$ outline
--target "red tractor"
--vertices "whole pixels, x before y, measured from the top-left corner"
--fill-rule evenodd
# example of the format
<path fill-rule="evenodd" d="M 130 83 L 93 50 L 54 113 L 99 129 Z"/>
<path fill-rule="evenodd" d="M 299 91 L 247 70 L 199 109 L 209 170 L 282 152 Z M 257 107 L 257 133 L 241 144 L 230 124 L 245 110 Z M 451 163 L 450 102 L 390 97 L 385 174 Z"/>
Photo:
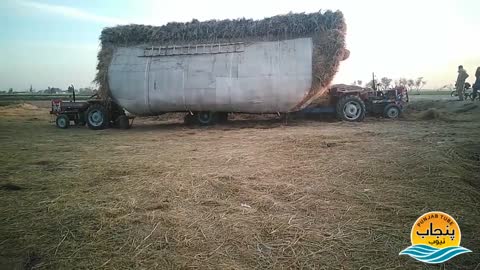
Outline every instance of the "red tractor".
<path fill-rule="evenodd" d="M 381 115 L 386 118 L 394 119 L 400 116 L 406 103 L 408 102 L 408 94 L 406 88 L 402 86 L 386 90 L 379 90 L 367 88 L 356 86 L 342 84 L 338 84 L 330 87 L 327 93 L 313 102 L 306 108 L 299 113 L 309 115 L 323 113 L 335 113 L 338 119 L 346 121 L 355 122 L 362 121 L 367 113 L 373 115 Z"/>
<path fill-rule="evenodd" d="M 124 110 L 113 102 L 108 102 L 102 99 L 99 99 L 97 95 L 93 95 L 87 101 L 76 101 L 75 95 L 75 91 L 72 84 L 69 88 L 72 92 L 73 101 L 64 101 L 60 99 L 52 99 L 50 115 L 51 114 L 56 116 L 55 122 L 57 127 L 64 129 L 69 127 L 72 120 L 76 126 L 83 126 L 86 124 L 90 129 L 97 130 L 103 129 L 109 126 L 114 126 L 123 129 L 127 129 L 131 126 L 129 117 L 127 117 Z"/>

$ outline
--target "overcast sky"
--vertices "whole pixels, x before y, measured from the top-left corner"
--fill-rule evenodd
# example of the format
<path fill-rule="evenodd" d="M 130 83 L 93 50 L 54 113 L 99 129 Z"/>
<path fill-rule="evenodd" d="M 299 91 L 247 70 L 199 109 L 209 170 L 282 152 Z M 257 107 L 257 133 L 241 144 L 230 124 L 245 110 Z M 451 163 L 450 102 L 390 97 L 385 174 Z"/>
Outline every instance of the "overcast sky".
<path fill-rule="evenodd" d="M 385 76 L 393 78 L 405 77 L 410 78 L 422 76 L 428 81 L 427 88 L 436 88 L 455 82 L 457 65 L 464 64 L 472 79 L 476 67 L 480 65 L 480 21 L 479 16 L 480 0 L 402 0 L 394 1 L 372 0 L 332 0 L 318 1 L 244 0 L 240 1 L 214 0 L 157 1 L 153 0 L 124 1 L 120 0 L 85 1 L 1 0 L 0 5 L 0 90 L 6 90 L 11 87 L 17 90 L 29 89 L 31 83 L 36 90 L 50 87 L 66 88 L 71 82 L 77 87 L 90 86 L 96 71 L 96 55 L 99 48 L 98 38 L 102 28 L 119 24 L 138 23 L 161 25 L 171 21 L 184 22 L 194 18 L 202 20 L 246 17 L 257 19 L 290 12 L 313 12 L 323 9 L 338 9 L 344 12 L 348 26 L 347 45 L 352 54 L 341 66 L 334 82 L 349 83 L 357 79 L 368 80 L 373 70 L 381 77 Z"/>

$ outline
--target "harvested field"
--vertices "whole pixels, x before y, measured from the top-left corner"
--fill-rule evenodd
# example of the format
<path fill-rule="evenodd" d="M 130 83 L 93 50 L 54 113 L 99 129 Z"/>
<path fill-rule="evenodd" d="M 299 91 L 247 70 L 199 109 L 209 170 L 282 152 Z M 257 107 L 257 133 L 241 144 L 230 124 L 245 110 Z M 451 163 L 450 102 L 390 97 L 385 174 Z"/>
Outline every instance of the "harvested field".
<path fill-rule="evenodd" d="M 0 106 L 0 140 L 2 147 L 0 159 L 0 269 L 123 269 L 127 268 L 158 269 L 198 268 L 203 269 L 272 269 L 295 268 L 336 269 L 473 269 L 480 267 L 480 174 L 480 134 L 479 107 L 459 102 L 422 100 L 411 104 L 405 118 L 397 121 L 369 118 L 363 123 L 297 120 L 286 123 L 273 117 L 261 119 L 238 116 L 231 123 L 205 128 L 187 128 L 175 117 L 136 119 L 133 129 L 93 131 L 86 128 L 57 129 L 49 120 L 48 110 L 27 105 Z M 474 252 L 457 256 L 443 265 L 427 265 L 397 254 L 410 244 L 410 228 L 418 216 L 433 210 L 448 212 L 458 221 L 462 230 L 462 245 Z"/>

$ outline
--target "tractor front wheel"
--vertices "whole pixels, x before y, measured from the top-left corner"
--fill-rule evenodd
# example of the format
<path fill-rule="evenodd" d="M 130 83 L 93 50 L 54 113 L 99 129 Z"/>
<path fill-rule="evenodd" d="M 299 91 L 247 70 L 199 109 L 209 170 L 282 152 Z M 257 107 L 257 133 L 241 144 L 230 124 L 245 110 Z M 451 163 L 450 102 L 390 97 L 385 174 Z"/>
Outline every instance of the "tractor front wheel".
<path fill-rule="evenodd" d="M 70 120 L 68 116 L 64 114 L 61 114 L 57 116 L 56 121 L 56 126 L 59 128 L 65 129 L 69 127 L 70 123 Z"/>
<path fill-rule="evenodd" d="M 336 109 L 337 118 L 341 120 L 352 122 L 358 122 L 362 121 L 365 117 L 366 109 L 365 104 L 360 97 L 352 95 L 348 95 L 343 97 L 337 102 Z"/>
<path fill-rule="evenodd" d="M 109 123 L 106 109 L 103 105 L 99 104 L 93 104 L 87 109 L 86 114 L 86 118 L 88 127 L 93 130 L 98 130 L 105 129 Z"/>
<path fill-rule="evenodd" d="M 384 117 L 387 118 L 391 119 L 395 119 L 400 117 L 402 111 L 400 107 L 398 105 L 394 104 L 390 104 L 386 106 L 384 110 Z"/>

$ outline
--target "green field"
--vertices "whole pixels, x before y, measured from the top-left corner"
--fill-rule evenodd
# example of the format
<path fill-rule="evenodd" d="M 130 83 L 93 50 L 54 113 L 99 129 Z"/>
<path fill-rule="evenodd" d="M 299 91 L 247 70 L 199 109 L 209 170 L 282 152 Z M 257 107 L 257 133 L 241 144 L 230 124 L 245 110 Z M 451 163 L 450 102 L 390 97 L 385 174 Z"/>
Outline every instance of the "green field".
<path fill-rule="evenodd" d="M 0 101 L 21 101 L 42 100 L 50 100 L 58 98 L 60 99 L 64 99 L 66 100 L 71 98 L 71 94 L 0 94 Z M 76 95 L 76 99 L 80 100 L 84 100 L 89 98 L 91 96 L 89 95 Z"/>
<path fill-rule="evenodd" d="M 25 102 L 36 101 L 48 101 L 53 99 L 72 100 L 71 95 L 63 94 L 49 95 L 51 94 L 0 94 L 0 106 L 6 106 L 14 104 L 20 104 Z M 87 100 L 91 95 L 76 95 L 76 100 Z"/>
<path fill-rule="evenodd" d="M 421 90 L 418 92 L 414 90 L 409 91 L 409 95 L 450 95 L 450 94 L 452 90 L 432 90 L 429 89 L 425 90 Z"/>

